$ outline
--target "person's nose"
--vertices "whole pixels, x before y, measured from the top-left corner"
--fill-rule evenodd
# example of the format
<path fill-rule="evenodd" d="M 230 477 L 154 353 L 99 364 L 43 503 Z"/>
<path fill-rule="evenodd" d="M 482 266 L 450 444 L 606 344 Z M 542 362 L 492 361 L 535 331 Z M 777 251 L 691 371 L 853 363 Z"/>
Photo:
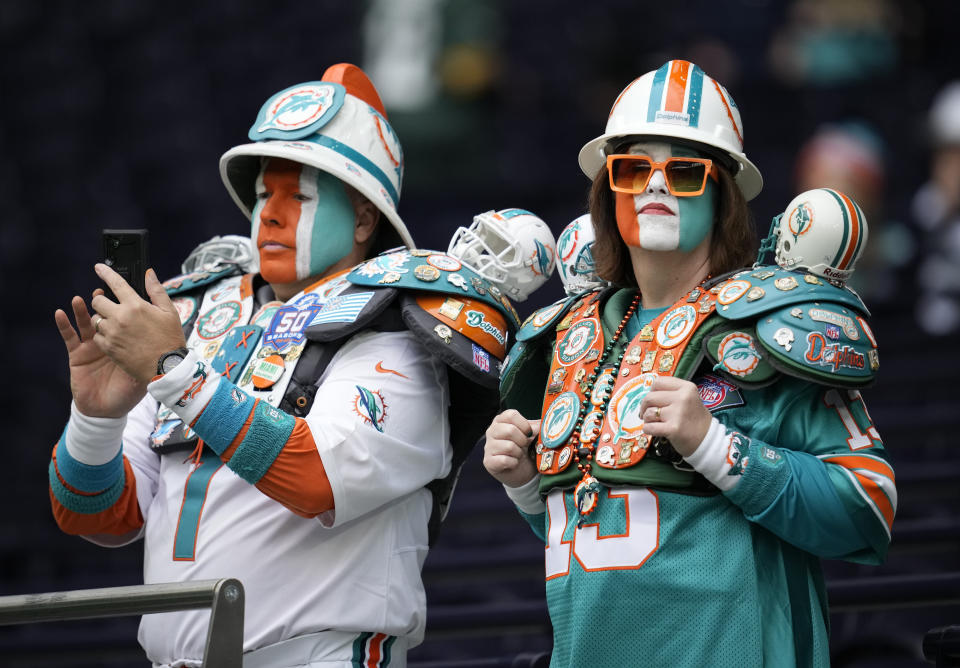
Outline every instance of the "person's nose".
<path fill-rule="evenodd" d="M 667 186 L 665 176 L 662 169 L 655 169 L 648 182 L 646 192 L 649 194 L 669 194 L 669 189 Z"/>
<path fill-rule="evenodd" d="M 276 202 L 274 197 L 270 197 L 261 209 L 260 218 L 262 224 L 268 226 L 276 226 L 281 227 L 285 225 L 287 221 L 282 209 Z"/>

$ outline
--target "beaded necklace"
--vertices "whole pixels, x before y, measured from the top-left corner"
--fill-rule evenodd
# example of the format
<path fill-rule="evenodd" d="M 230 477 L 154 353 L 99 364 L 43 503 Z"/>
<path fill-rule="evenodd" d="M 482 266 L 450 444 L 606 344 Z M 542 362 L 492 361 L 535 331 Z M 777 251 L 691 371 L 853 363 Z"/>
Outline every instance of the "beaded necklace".
<path fill-rule="evenodd" d="M 586 381 L 586 389 L 570 440 L 574 453 L 574 458 L 583 476 L 574 491 L 574 497 L 579 514 L 578 527 L 582 526 L 584 520 L 596 506 L 600 485 L 598 481 L 591 473 L 593 454 L 594 449 L 593 445 L 600 433 L 600 423 L 593 423 L 581 435 L 584 419 L 590 406 L 590 396 L 601 369 L 618 342 L 630 319 L 636 311 L 641 297 L 638 291 L 626 311 L 611 340 L 607 343 L 603 352 Z M 608 388 L 603 391 L 603 404 L 599 408 L 600 415 L 605 414 L 612 390 Z M 615 362 L 614 377 L 619 370 L 626 352 L 626 347 L 619 354 Z"/>

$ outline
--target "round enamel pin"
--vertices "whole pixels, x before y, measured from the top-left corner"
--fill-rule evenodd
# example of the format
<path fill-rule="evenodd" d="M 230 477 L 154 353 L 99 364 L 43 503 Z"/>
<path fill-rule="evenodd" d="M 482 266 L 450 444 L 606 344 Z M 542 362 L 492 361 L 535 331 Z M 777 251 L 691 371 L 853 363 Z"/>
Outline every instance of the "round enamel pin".
<path fill-rule="evenodd" d="M 722 339 L 718 347 L 718 357 L 721 365 L 728 372 L 739 377 L 745 377 L 756 368 L 760 361 L 760 356 L 755 347 L 753 339 L 750 335 L 743 332 L 736 331 L 729 334 Z"/>
<path fill-rule="evenodd" d="M 742 280 L 736 280 L 729 283 L 721 289 L 717 296 L 717 300 L 720 304 L 725 305 L 732 303 L 741 297 L 750 289 L 751 285 L 748 281 Z"/>
<path fill-rule="evenodd" d="M 200 337 L 207 340 L 216 338 L 224 334 L 240 317 L 242 307 L 238 301 L 228 301 L 215 306 L 200 316 L 197 323 L 197 332 Z"/>
<path fill-rule="evenodd" d="M 671 348 L 681 343 L 695 329 L 697 314 L 696 309 L 689 305 L 683 305 L 672 310 L 663 317 L 656 331 L 656 342 L 663 348 Z"/>
<path fill-rule="evenodd" d="M 427 262 L 434 267 L 440 270 L 447 271 L 456 271 L 460 269 L 462 265 L 460 261 L 455 258 L 442 254 L 434 254 L 427 257 Z"/>
<path fill-rule="evenodd" d="M 277 354 L 274 354 L 257 360 L 253 368 L 252 379 L 253 385 L 258 389 L 262 390 L 273 386 L 282 376 L 285 369 L 284 358 Z"/>
<path fill-rule="evenodd" d="M 573 431 L 580 403 L 578 395 L 574 392 L 568 391 L 560 394 L 553 400 L 544 415 L 541 427 L 541 441 L 546 448 L 557 448 L 565 443 Z"/>
<path fill-rule="evenodd" d="M 580 360 L 587 352 L 596 340 L 599 334 L 599 322 L 594 318 L 579 321 L 570 328 L 557 346 L 556 353 L 558 361 L 565 366 L 569 366 Z"/>
<path fill-rule="evenodd" d="M 425 265 L 419 265 L 414 268 L 414 276 L 419 280 L 427 282 L 432 282 L 437 280 L 440 276 L 440 271 L 434 266 L 423 264 Z"/>

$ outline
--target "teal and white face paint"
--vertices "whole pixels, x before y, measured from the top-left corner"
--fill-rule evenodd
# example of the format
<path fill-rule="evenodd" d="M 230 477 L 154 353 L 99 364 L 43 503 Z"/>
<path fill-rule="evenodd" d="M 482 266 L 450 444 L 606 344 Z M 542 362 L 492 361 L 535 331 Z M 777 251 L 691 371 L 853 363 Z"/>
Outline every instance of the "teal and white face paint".
<path fill-rule="evenodd" d="M 704 192 L 696 197 L 676 197 L 670 193 L 662 170 L 657 170 L 652 174 L 645 192 L 633 195 L 617 194 L 617 220 L 621 235 L 627 244 L 649 250 L 690 252 L 704 241 L 712 230 L 718 199 L 718 188 L 712 178 L 708 178 Z M 662 142 L 640 142 L 630 146 L 629 153 L 648 156 L 655 162 L 661 162 L 670 157 L 707 157 L 689 147 Z"/>
<path fill-rule="evenodd" d="M 257 199 L 252 215 L 252 241 L 259 254 L 261 274 L 270 282 L 285 283 L 322 275 L 327 269 L 352 251 L 354 239 L 355 211 L 342 182 L 328 173 L 306 165 L 283 159 L 271 159 L 264 162 L 255 184 Z"/>

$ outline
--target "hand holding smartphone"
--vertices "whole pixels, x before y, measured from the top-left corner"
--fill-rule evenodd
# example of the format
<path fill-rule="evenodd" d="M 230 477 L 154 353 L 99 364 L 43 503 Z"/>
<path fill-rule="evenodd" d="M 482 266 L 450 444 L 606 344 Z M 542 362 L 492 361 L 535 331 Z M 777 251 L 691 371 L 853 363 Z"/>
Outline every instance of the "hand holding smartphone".
<path fill-rule="evenodd" d="M 145 301 L 150 301 L 145 288 L 145 272 L 149 265 L 148 250 L 148 229 L 102 229 L 102 240 L 103 262 L 123 277 Z M 113 301 L 117 301 L 116 297 L 109 288 L 105 288 L 106 295 Z"/>

